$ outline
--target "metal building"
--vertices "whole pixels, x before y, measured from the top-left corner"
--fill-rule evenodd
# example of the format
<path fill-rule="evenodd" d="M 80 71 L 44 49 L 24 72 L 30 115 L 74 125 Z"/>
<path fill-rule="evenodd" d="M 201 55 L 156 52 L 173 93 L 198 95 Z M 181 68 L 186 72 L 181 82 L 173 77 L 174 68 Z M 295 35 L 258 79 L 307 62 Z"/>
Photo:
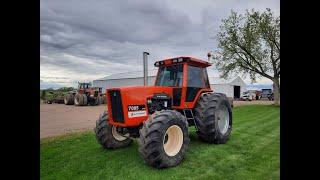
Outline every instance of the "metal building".
<path fill-rule="evenodd" d="M 120 87 L 125 86 L 136 86 L 140 85 L 143 86 L 144 80 L 143 75 L 143 71 L 131 71 L 133 72 L 118 73 L 107 76 L 103 78 L 99 79 L 93 81 L 93 86 L 96 87 L 102 87 L 103 93 L 105 93 L 105 90 L 108 88 Z M 148 71 L 148 85 L 154 85 L 155 80 L 157 72 L 157 69 L 152 70 Z"/>
<path fill-rule="evenodd" d="M 102 87 L 103 93 L 105 93 L 105 90 L 108 88 L 120 87 L 125 86 L 136 86 L 141 85 L 142 87 L 144 80 L 143 75 L 143 71 L 131 71 L 133 72 L 118 73 L 99 79 L 93 81 L 93 86 L 98 87 Z M 245 91 L 246 91 L 246 85 L 244 81 L 239 77 L 236 78 L 231 80 L 226 80 L 216 77 L 209 77 L 209 80 L 211 87 L 214 91 L 215 92 L 224 93 L 228 96 L 226 97 L 231 97 L 235 99 L 240 98 L 241 93 Z M 148 71 L 148 85 L 154 85 L 155 79 L 156 79 L 157 69 L 152 70 Z"/>
<path fill-rule="evenodd" d="M 241 94 L 247 90 L 246 86 L 247 86 L 245 82 L 239 76 L 234 79 L 230 80 L 227 80 L 215 77 L 209 77 L 209 80 L 211 88 L 215 92 L 224 93 L 228 96 L 226 97 L 231 97 L 235 99 L 239 99 Z"/>

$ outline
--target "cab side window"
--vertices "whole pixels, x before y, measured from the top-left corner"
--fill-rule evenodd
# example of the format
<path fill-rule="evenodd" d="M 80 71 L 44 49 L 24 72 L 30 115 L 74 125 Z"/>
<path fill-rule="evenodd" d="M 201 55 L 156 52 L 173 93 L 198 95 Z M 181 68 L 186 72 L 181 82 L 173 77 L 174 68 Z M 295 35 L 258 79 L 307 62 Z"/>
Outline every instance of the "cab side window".
<path fill-rule="evenodd" d="M 208 87 L 207 84 L 208 81 L 206 79 L 208 78 L 204 78 L 205 76 L 205 68 L 197 67 L 189 65 L 188 66 L 188 73 L 187 87 L 186 98 L 186 102 L 193 102 L 198 92 L 202 89 Z"/>
<path fill-rule="evenodd" d="M 203 78 L 204 72 L 203 73 L 203 68 L 191 66 L 188 66 L 188 82 L 187 86 L 189 87 L 193 87 L 204 88 L 205 86 Z"/>

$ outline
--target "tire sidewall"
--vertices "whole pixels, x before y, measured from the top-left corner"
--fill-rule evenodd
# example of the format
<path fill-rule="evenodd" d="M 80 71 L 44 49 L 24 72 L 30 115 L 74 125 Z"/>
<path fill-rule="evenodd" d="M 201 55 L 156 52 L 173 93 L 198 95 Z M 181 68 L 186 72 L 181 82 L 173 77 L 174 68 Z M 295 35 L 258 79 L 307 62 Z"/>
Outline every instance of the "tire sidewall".
<path fill-rule="evenodd" d="M 113 125 L 109 124 L 108 115 L 105 111 L 99 118 L 96 122 L 96 126 L 94 129 L 96 140 L 101 144 L 103 148 L 109 149 L 113 149 L 125 147 L 132 143 L 132 139 L 130 138 L 128 138 L 122 141 L 117 141 L 119 140 L 115 139 L 112 133 L 112 129 Z M 103 131 L 103 134 L 99 134 L 97 133 L 101 131 Z M 103 135 L 103 137 L 98 136 L 100 135 Z"/>
<path fill-rule="evenodd" d="M 87 105 L 88 99 L 86 95 L 87 94 L 82 94 L 82 101 L 81 105 L 84 105 L 82 106 Z"/>
<path fill-rule="evenodd" d="M 215 120 L 216 118 L 215 125 L 215 139 L 218 139 L 216 140 L 220 142 L 218 143 L 225 143 L 228 139 L 231 133 L 232 129 L 232 110 L 230 105 L 228 101 L 224 98 L 222 98 L 220 102 L 218 104 L 217 108 L 215 110 Z M 224 134 L 221 133 L 218 124 L 218 118 L 217 113 L 222 107 L 226 107 L 228 111 L 229 115 L 229 126 L 227 132 Z"/>
<path fill-rule="evenodd" d="M 82 105 L 83 99 L 82 101 L 83 97 L 81 94 L 76 94 L 74 99 L 74 103 L 77 107 L 78 106 Z"/>
<path fill-rule="evenodd" d="M 162 159 L 167 162 L 168 166 L 172 166 L 177 161 L 181 161 L 183 158 L 187 148 L 189 142 L 186 142 L 189 136 L 188 129 L 183 121 L 182 121 L 178 119 L 172 119 L 164 126 L 162 126 L 160 131 L 161 133 L 161 159 Z M 174 126 L 172 125 L 176 125 L 180 127 L 182 131 L 183 135 L 183 142 L 181 147 L 179 151 L 175 156 L 171 156 L 167 155 L 164 149 L 164 144 L 163 144 L 166 132 L 169 127 Z"/>

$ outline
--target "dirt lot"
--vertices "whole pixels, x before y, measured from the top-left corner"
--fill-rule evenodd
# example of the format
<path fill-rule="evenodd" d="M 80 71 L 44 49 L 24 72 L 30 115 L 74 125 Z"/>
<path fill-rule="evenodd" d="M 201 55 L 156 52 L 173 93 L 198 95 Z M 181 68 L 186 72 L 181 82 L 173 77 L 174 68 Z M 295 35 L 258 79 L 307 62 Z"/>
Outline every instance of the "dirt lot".
<path fill-rule="evenodd" d="M 65 134 L 71 132 L 89 129 L 93 129 L 95 122 L 98 118 L 100 113 L 101 113 L 106 109 L 106 105 L 94 106 L 87 106 L 79 107 L 71 105 L 72 106 L 67 106 L 63 104 L 40 104 L 40 138 L 44 138 L 59 135 Z"/>
<path fill-rule="evenodd" d="M 77 107 L 78 106 L 67 106 L 63 104 L 40 104 L 40 138 L 44 138 L 49 137 L 66 134 L 72 132 L 85 130 L 89 129 L 93 129 L 95 125 L 95 121 L 96 121 L 100 113 L 101 113 L 106 109 L 106 105 Z M 274 102 L 270 101 L 234 101 L 234 107 L 249 104 L 271 104 Z"/>

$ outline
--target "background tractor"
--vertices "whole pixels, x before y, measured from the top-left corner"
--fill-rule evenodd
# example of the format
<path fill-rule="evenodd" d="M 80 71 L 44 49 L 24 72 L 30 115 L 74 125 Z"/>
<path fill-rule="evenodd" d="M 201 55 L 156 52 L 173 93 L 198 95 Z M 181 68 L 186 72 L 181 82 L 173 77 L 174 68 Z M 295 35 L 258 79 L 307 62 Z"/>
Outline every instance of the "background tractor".
<path fill-rule="evenodd" d="M 104 103 L 103 97 L 104 97 L 102 93 L 102 88 L 98 87 L 93 87 L 92 88 L 91 83 L 80 83 L 79 81 L 78 85 L 78 89 L 76 90 L 71 91 L 65 95 L 64 99 L 64 103 L 67 105 L 73 105 L 73 104 L 77 106 L 84 106 L 89 104 L 92 105 L 98 105 L 102 103 Z"/>
<path fill-rule="evenodd" d="M 43 93 L 42 96 L 43 96 L 42 98 L 44 103 L 51 104 L 62 104 L 64 103 L 64 99 L 65 93 L 60 91 L 54 90 L 43 90 L 42 93 Z"/>
<path fill-rule="evenodd" d="M 206 69 L 212 63 L 191 57 L 178 57 L 155 62 L 155 66 L 159 67 L 157 77 L 154 86 L 146 86 L 126 87 L 107 89 L 107 110 L 99 118 L 94 129 L 97 140 L 103 148 L 112 149 L 128 146 L 132 142 L 132 138 L 138 138 L 139 146 L 139 152 L 147 164 L 157 168 L 162 168 L 176 166 L 183 160 L 186 151 L 190 140 L 188 130 L 189 126 L 195 126 L 198 137 L 203 141 L 208 143 L 221 144 L 226 143 L 230 135 L 232 127 L 232 107 L 226 95 L 221 93 L 214 93 L 210 86 Z"/>

